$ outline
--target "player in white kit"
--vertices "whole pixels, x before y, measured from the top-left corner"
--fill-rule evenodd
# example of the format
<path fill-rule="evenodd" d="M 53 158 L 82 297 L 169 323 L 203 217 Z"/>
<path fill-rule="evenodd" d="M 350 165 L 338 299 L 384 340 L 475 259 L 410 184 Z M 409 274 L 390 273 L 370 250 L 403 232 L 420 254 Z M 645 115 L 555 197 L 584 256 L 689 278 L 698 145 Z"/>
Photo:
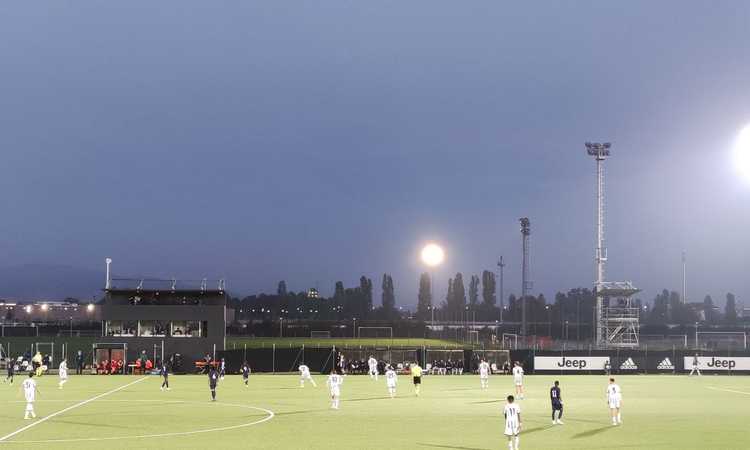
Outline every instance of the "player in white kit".
<path fill-rule="evenodd" d="M 36 418 L 36 415 L 34 411 L 34 405 L 36 394 L 38 391 L 36 384 L 36 381 L 33 379 L 34 373 L 33 371 L 29 373 L 28 377 L 22 384 L 22 388 L 26 400 L 26 404 L 25 415 L 24 419 Z"/>
<path fill-rule="evenodd" d="M 521 422 L 521 409 L 519 404 L 514 401 L 516 399 L 510 394 L 507 398 L 507 403 L 504 409 L 505 423 L 505 430 L 504 434 L 508 437 L 508 446 L 509 450 L 519 450 L 520 443 L 520 439 L 519 435 L 521 430 L 522 423 Z"/>
<path fill-rule="evenodd" d="M 317 386 L 311 375 L 309 367 L 302 363 L 299 367 L 298 369 L 300 373 L 300 387 L 303 388 L 304 386 L 305 380 L 307 380 L 311 382 L 313 386 L 314 387 L 318 387 Z"/>
<path fill-rule="evenodd" d="M 375 380 L 376 382 L 378 379 L 378 372 L 377 365 L 378 363 L 376 359 L 371 355 L 367 361 L 369 370 L 368 374 L 369 374 L 370 378 Z"/>
<path fill-rule="evenodd" d="M 61 362 L 58 369 L 59 380 L 59 384 L 58 385 L 59 389 L 62 389 L 64 384 L 68 381 L 68 376 L 67 359 L 64 358 Z"/>
<path fill-rule="evenodd" d="M 481 387 L 481 389 L 487 389 L 488 385 L 490 370 L 490 365 L 483 358 L 479 365 L 479 372 Z"/>
<path fill-rule="evenodd" d="M 612 420 L 612 425 L 615 426 L 622 423 L 620 410 L 622 403 L 622 395 L 620 387 L 615 382 L 615 378 L 610 378 L 607 388 L 607 401 L 610 409 Z"/>
<path fill-rule="evenodd" d="M 513 375 L 516 394 L 519 400 L 524 398 L 523 379 L 524 372 L 520 362 L 516 361 L 512 370 Z"/>
<path fill-rule="evenodd" d="M 398 378 L 396 373 L 390 365 L 386 369 L 385 375 L 387 386 L 388 391 L 391 398 L 394 398 L 396 394 L 396 389 Z"/>
<path fill-rule="evenodd" d="M 330 393 L 332 402 L 331 409 L 339 409 L 340 393 L 340 388 L 343 383 L 343 377 L 335 372 L 335 370 L 332 370 L 327 380 L 327 384 L 329 388 Z"/>

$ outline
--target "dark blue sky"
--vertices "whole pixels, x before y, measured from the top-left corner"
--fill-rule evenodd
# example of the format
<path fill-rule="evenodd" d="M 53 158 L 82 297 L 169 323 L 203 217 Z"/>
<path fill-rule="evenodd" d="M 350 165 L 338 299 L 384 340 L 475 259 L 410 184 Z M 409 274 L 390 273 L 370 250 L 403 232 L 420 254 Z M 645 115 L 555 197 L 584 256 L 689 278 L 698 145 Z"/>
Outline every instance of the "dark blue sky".
<path fill-rule="evenodd" d="M 273 291 L 282 277 L 293 291 L 317 284 L 328 294 L 337 278 L 352 286 L 362 273 L 377 281 L 384 271 L 393 273 L 399 305 L 415 304 L 421 244 L 433 238 L 447 246 L 447 263 L 436 273 L 443 293 L 451 272 L 477 273 L 493 266 L 499 253 L 506 256 L 506 292 L 519 292 L 521 252 L 517 218 L 528 215 L 532 222 L 532 274 L 536 291 L 552 297 L 555 291 L 593 282 L 594 164 L 584 153 L 584 140 L 609 140 L 615 145 L 607 169 L 609 279 L 632 279 L 650 300 L 661 287 L 680 289 L 680 251 L 688 251 L 691 301 L 733 290 L 741 301 L 749 297 L 750 185 L 732 170 L 732 139 L 750 120 L 750 2 L 537 2 L 533 5 L 485 1 L 278 2 L 4 2 L 0 8 L 0 265 L 53 262 L 100 269 L 105 255 L 114 258 L 116 273 L 182 277 L 225 276 L 235 292 Z"/>

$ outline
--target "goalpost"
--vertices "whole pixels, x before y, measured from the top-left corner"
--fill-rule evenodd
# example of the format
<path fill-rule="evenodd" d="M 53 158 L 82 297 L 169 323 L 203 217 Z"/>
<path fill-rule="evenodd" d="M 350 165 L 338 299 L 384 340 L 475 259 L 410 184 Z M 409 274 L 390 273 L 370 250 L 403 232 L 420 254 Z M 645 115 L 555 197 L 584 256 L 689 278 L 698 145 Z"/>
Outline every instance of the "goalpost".
<path fill-rule="evenodd" d="M 748 349 L 747 335 L 745 332 L 700 332 L 696 331 L 695 336 L 695 346 L 700 349 L 715 350 Z"/>
<path fill-rule="evenodd" d="M 502 347 L 505 348 L 517 350 L 518 348 L 518 335 L 509 333 L 503 333 L 502 338 Z"/>
<path fill-rule="evenodd" d="M 479 331 L 477 330 L 469 330 L 468 333 L 468 340 L 469 344 L 475 345 L 479 345 L 480 342 L 479 337 Z"/>
<path fill-rule="evenodd" d="M 311 338 L 331 338 L 331 332 L 329 331 L 311 331 Z"/>
<path fill-rule="evenodd" d="M 389 339 L 393 339 L 393 327 L 370 327 L 362 326 L 358 328 L 357 334 L 359 338 L 366 338 Z"/>

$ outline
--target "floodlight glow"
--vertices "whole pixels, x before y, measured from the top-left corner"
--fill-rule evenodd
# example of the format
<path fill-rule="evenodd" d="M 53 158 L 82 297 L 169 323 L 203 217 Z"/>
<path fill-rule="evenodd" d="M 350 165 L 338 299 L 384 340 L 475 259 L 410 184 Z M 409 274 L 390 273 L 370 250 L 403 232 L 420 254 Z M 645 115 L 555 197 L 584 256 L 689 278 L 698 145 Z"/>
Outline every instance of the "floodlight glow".
<path fill-rule="evenodd" d="M 444 252 L 442 248 L 438 245 L 434 243 L 430 243 L 424 247 L 421 253 L 421 258 L 424 264 L 433 267 L 438 265 L 442 263 L 444 259 Z"/>
<path fill-rule="evenodd" d="M 734 154 L 734 160 L 737 170 L 749 180 L 750 180 L 750 126 L 746 126 L 739 134 L 735 143 Z"/>
<path fill-rule="evenodd" d="M 87 306 L 87 310 L 88 312 L 92 312 L 94 309 L 94 304 L 88 304 Z"/>
<path fill-rule="evenodd" d="M 48 306 L 47 304 L 42 304 L 41 307 L 42 311 L 47 311 L 49 307 Z"/>

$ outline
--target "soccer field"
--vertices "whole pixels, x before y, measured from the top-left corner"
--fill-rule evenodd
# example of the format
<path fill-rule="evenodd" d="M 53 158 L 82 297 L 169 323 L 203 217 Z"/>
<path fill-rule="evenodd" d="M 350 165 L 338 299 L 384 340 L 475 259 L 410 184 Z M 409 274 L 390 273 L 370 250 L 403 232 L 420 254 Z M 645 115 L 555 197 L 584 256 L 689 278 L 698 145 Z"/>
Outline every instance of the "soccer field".
<path fill-rule="evenodd" d="M 457 449 L 461 450 L 506 449 L 501 410 L 513 384 L 510 376 L 493 376 L 488 390 L 480 391 L 478 376 L 425 376 L 420 397 L 415 398 L 409 377 L 400 376 L 397 399 L 388 398 L 383 376 L 377 383 L 364 376 L 347 376 L 343 385 L 341 410 L 330 411 L 324 375 L 315 376 L 318 387 L 299 388 L 297 375 L 252 375 L 249 388 L 245 388 L 239 376 L 229 376 L 219 385 L 217 402 L 211 403 L 206 376 L 170 376 L 172 391 L 160 392 L 160 377 L 98 376 L 72 376 L 63 390 L 57 390 L 57 377 L 48 375 L 37 380 L 40 392 L 36 406 L 37 420 L 23 420 L 24 402 L 20 389 L 21 375 L 13 386 L 0 384 L 0 447 L 31 449 L 69 448 L 84 449 L 244 448 L 263 449 Z M 521 435 L 522 449 L 750 449 L 750 428 L 748 424 L 750 396 L 750 377 L 703 376 L 617 376 L 623 392 L 623 426 L 611 427 L 605 400 L 605 376 L 526 376 L 526 399 L 520 401 L 524 428 Z M 564 425 L 551 426 L 548 390 L 554 379 L 560 379 L 565 409 Z"/>

